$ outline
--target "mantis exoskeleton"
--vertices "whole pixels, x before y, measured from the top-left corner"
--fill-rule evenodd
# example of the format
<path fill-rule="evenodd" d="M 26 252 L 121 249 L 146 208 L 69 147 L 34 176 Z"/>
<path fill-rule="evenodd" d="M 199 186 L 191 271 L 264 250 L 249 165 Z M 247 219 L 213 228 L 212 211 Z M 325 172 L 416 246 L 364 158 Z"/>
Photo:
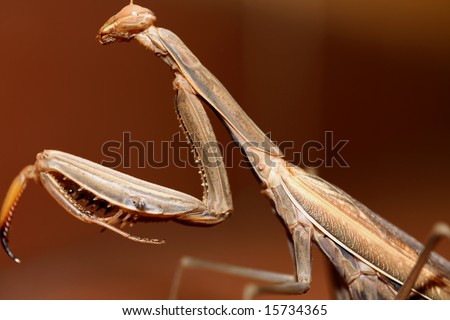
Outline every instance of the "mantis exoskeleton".
<path fill-rule="evenodd" d="M 332 261 L 349 284 L 349 294 L 354 298 L 393 297 L 410 272 L 417 259 L 417 252 L 423 249 L 417 242 L 377 216 L 341 191 L 317 177 L 284 162 L 280 151 L 249 119 L 219 82 L 203 67 L 184 44 L 172 32 L 153 26 L 154 16 L 149 10 L 134 5 L 126 7 L 102 28 L 100 38 L 103 43 L 134 39 L 160 55 L 174 69 L 178 112 L 201 162 L 216 149 L 210 142 L 215 140 L 212 130 L 197 97 L 202 97 L 219 114 L 237 142 L 244 148 L 247 155 L 253 162 L 255 171 L 262 183 L 266 196 L 270 198 L 292 237 L 297 271 L 295 280 L 274 288 L 280 291 L 302 293 L 308 289 L 310 278 L 310 239 L 314 241 Z M 158 241 L 138 238 L 123 232 L 120 227 L 129 222 L 137 222 L 147 219 L 172 219 L 187 223 L 210 224 L 220 222 L 228 216 L 232 208 L 229 187 L 223 167 L 204 167 L 205 200 L 200 201 L 187 195 L 138 180 L 65 153 L 51 151 L 40 154 L 36 165 L 25 168 L 13 183 L 5 202 L 0 216 L 3 227 L 2 243 L 8 248 L 6 243 L 10 217 L 15 204 L 28 179 L 39 179 L 47 189 L 65 209 L 84 221 L 99 224 L 134 240 L 157 243 Z M 449 298 L 448 262 L 432 254 L 431 263 L 424 267 L 415 287 L 416 295 L 420 294 L 432 298 Z M 208 152 L 202 148 L 208 144 L 212 149 Z"/>

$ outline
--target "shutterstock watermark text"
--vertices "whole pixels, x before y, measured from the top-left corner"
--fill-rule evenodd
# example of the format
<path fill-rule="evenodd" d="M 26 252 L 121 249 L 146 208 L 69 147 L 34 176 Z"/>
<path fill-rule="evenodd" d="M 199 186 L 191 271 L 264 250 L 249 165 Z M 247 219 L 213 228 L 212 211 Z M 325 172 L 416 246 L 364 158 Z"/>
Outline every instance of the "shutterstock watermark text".
<path fill-rule="evenodd" d="M 134 167 L 141 168 L 163 168 L 174 166 L 181 168 L 198 167 L 199 158 L 190 156 L 192 152 L 191 144 L 178 132 L 173 135 L 170 140 L 157 142 L 153 141 L 139 141 L 132 138 L 131 132 L 123 132 L 121 141 L 111 140 L 104 143 L 101 148 L 105 159 L 101 164 L 113 168 L 119 167 L 128 168 Z M 311 140 L 304 142 L 301 146 L 295 145 L 293 141 L 286 141 L 275 143 L 281 150 L 289 156 L 284 159 L 295 165 L 312 168 L 329 167 L 336 166 L 346 168 L 350 166 L 343 157 L 343 150 L 350 140 L 335 139 L 333 131 L 326 131 L 322 140 Z M 200 144 L 203 166 L 212 167 L 223 164 L 227 169 L 236 166 L 248 169 L 256 161 L 244 153 L 247 145 L 239 146 L 233 141 L 226 144 L 213 141 Z M 264 161 L 266 165 L 272 165 L 271 158 L 268 153 L 266 159 L 257 159 L 257 161 Z M 249 141 L 247 146 L 258 147 L 261 143 Z"/>

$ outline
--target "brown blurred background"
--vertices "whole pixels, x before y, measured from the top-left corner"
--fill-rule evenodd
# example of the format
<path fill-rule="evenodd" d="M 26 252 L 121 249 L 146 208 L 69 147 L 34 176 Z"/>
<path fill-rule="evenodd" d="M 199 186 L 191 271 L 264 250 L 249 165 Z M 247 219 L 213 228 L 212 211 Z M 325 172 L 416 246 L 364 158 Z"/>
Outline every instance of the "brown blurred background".
<path fill-rule="evenodd" d="M 149 7 L 159 16 L 158 25 L 175 31 L 201 60 L 225 85 L 256 123 L 278 141 L 294 141 L 297 152 L 307 140 L 323 141 L 324 131 L 333 130 L 335 139 L 350 139 L 342 153 L 350 168 L 320 168 L 320 174 L 423 242 L 433 223 L 439 220 L 450 221 L 450 125 L 450 3 L 446 0 L 408 0 L 365 2 L 352 1 L 256 0 L 165 0 L 143 1 L 137 3 Z M 135 43 L 101 47 L 94 37 L 99 27 L 126 3 L 118 0 L 108 1 L 23 0 L 2 3 L 0 13 L 0 36 L 2 40 L 0 90 L 2 156 L 0 160 L 0 194 L 5 193 L 13 177 L 43 149 L 63 150 L 97 162 L 102 162 L 101 146 L 107 140 L 120 140 L 124 131 L 131 131 L 134 140 L 168 141 L 179 128 L 173 109 L 172 74 L 165 64 Z M 293 271 L 284 230 L 272 213 L 269 203 L 259 193 L 260 188 L 248 169 L 228 169 L 236 213 L 229 220 L 212 228 L 194 228 L 171 223 L 149 224 L 135 227 L 136 233 L 168 240 L 164 246 L 150 246 L 134 243 L 110 232 L 100 233 L 97 226 L 83 224 L 61 209 L 42 188 L 31 184 L 17 208 L 10 240 L 11 249 L 23 260 L 18 266 L 4 254 L 0 254 L 0 299 L 165 299 L 168 295 L 173 273 L 181 256 L 185 255 L 287 273 Z M 208 272 L 188 271 L 182 283 L 180 298 L 199 299 L 239 299 L 246 280 Z M 201 197 L 200 181 L 195 169 L 122 169 L 129 174 Z M 314 253 L 312 288 L 302 299 L 332 298 L 327 263 L 317 249 Z M 212 119 L 218 138 L 226 144 L 230 138 L 217 120 Z M 438 252 L 450 259 L 449 241 L 439 246 Z M 287 298 L 283 296 L 265 295 L 260 298 Z"/>

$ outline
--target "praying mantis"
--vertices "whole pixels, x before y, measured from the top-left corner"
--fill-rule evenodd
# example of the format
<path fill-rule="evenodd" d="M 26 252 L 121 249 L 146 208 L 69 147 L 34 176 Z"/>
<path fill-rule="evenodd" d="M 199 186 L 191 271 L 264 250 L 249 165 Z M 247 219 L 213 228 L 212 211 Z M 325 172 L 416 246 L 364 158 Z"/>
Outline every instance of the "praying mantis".
<path fill-rule="evenodd" d="M 296 264 L 296 277 L 271 274 L 267 279 L 278 283 L 274 286 L 253 288 L 260 291 L 273 291 L 289 293 L 303 293 L 308 290 L 311 275 L 310 254 L 310 240 L 314 241 L 334 263 L 343 278 L 349 281 L 349 288 L 342 288 L 342 297 L 363 298 L 393 298 L 417 261 L 417 252 L 423 249 L 416 241 L 376 215 L 341 190 L 318 177 L 285 162 L 278 147 L 267 138 L 241 109 L 216 78 L 205 69 L 178 37 L 171 32 L 154 26 L 155 16 L 150 10 L 131 4 L 108 21 L 99 33 L 99 39 L 103 44 L 134 39 L 159 55 L 174 71 L 178 115 L 201 164 L 206 162 L 206 156 L 213 154 L 214 158 L 220 159 L 216 146 L 209 144 L 216 139 L 197 97 L 201 97 L 215 110 L 252 163 L 257 176 L 290 235 Z M 93 223 L 114 231 L 132 240 L 147 243 L 160 243 L 160 240 L 140 238 L 124 232 L 121 228 L 131 222 L 136 223 L 148 219 L 166 219 L 195 224 L 216 224 L 227 218 L 232 210 L 230 187 L 223 167 L 201 167 L 201 173 L 205 189 L 203 201 L 175 191 L 138 180 L 65 153 L 47 150 L 39 155 L 36 164 L 25 168 L 12 184 L 1 211 L 2 243 L 10 256 L 15 259 L 7 244 L 9 223 L 14 207 L 28 180 L 33 179 L 39 180 L 49 192 L 64 208 L 82 221 Z M 449 298 L 448 280 L 449 264 L 442 258 L 434 254 L 429 258 L 433 266 L 426 264 L 413 291 L 413 297 L 434 298 Z M 399 259 L 403 259 L 404 267 L 395 266 Z M 212 149 L 204 150 L 205 145 Z M 367 252 L 370 247 L 374 252 Z"/>

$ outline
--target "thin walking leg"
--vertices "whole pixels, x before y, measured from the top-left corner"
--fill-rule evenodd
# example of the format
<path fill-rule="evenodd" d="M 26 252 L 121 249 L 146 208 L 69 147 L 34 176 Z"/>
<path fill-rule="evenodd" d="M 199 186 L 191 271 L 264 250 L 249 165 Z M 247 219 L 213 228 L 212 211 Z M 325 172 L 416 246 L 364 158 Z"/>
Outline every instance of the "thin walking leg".
<path fill-rule="evenodd" d="M 443 237 L 450 238 L 450 229 L 448 225 L 440 222 L 435 224 L 427 241 L 423 251 L 422 251 L 416 264 L 395 298 L 397 300 L 407 299 L 423 267 L 427 262 L 430 255 L 432 251 Z"/>

